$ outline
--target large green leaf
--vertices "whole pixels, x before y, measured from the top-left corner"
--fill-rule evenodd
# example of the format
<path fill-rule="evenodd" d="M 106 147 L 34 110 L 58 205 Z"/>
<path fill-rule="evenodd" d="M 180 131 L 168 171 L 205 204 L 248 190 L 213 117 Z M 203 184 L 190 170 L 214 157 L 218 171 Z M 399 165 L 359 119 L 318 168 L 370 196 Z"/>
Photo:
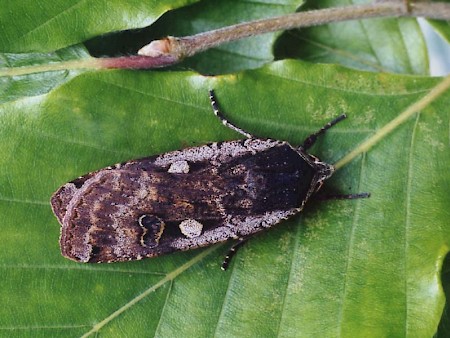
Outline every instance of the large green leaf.
<path fill-rule="evenodd" d="M 91 37 L 108 32 L 126 29 L 143 27 L 151 24 L 162 14 L 171 9 L 187 5 L 197 0 L 136 0 L 122 1 L 118 0 L 98 1 L 58 0 L 37 2 L 23 0 L 3 2 L 0 11 L 0 50 L 7 52 L 26 52 L 35 51 L 39 52 L 52 51 L 81 42 Z"/>
<path fill-rule="evenodd" d="M 337 173 L 327 186 L 334 191 L 369 191 L 373 196 L 368 200 L 312 202 L 303 214 L 252 240 L 240 251 L 228 272 L 221 272 L 219 266 L 227 245 L 136 262 L 86 266 L 60 257 L 58 246 L 59 226 L 50 209 L 48 198 L 59 185 L 77 176 L 116 162 L 216 140 L 233 139 L 240 136 L 220 125 L 211 112 L 207 96 L 207 89 L 215 88 L 222 107 L 233 122 L 257 135 L 289 140 L 294 145 L 338 113 L 346 112 L 350 117 L 321 139 L 312 152 L 327 161 L 334 162 L 396 116 L 406 107 L 421 97 L 437 83 L 436 79 L 358 72 L 335 66 L 313 65 L 287 60 L 238 75 L 206 78 L 193 73 L 118 71 L 85 73 L 44 96 L 6 103 L 1 106 L 1 141 L 0 208 L 3 244 L 0 258 L 2 299 L 4 305 L 0 311 L 0 331 L 9 336 L 78 336 L 96 329 L 108 336 L 215 336 L 429 336 L 436 331 L 445 299 L 440 284 L 440 269 L 449 244 L 448 111 L 450 96 L 446 95 L 399 127 L 368 152 Z"/>

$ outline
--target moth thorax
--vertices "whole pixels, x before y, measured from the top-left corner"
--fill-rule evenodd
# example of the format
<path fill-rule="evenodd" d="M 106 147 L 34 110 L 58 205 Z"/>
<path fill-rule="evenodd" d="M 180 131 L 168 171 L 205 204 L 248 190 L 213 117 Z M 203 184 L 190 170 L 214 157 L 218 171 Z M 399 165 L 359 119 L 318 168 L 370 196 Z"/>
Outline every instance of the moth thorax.
<path fill-rule="evenodd" d="M 334 166 L 330 164 L 323 162 L 319 161 L 321 160 L 316 159 L 314 163 L 315 167 L 317 171 L 317 185 L 316 191 L 318 191 L 323 184 L 324 181 L 332 176 L 335 170 Z"/>

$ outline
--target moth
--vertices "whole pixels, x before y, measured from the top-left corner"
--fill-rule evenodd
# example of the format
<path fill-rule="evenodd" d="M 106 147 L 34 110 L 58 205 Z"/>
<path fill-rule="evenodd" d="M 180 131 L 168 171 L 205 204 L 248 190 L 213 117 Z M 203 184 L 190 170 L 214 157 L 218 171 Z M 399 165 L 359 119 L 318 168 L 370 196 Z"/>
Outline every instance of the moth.
<path fill-rule="evenodd" d="M 231 239 L 239 240 L 226 257 L 221 268 L 226 269 L 233 254 L 249 237 L 282 221 L 300 212 L 311 197 L 334 172 L 333 166 L 322 161 L 307 152 L 321 134 L 346 117 L 341 115 L 308 137 L 300 147 L 294 147 L 284 141 L 258 138 L 227 121 L 219 109 L 213 91 L 209 91 L 213 111 L 223 124 L 244 136 L 241 140 L 211 143 L 117 164 L 82 176 L 60 187 L 51 197 L 51 206 L 61 226 L 60 247 L 63 256 L 78 262 L 112 262 L 136 260 L 163 255 L 177 251 L 195 249 Z M 365 197 L 361 195 L 349 195 L 348 198 Z"/>

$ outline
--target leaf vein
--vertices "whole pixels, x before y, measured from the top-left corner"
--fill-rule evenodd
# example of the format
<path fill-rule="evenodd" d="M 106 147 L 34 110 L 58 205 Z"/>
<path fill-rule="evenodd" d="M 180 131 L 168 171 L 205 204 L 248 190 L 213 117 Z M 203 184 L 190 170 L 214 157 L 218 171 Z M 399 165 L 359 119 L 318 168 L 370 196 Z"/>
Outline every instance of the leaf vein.
<path fill-rule="evenodd" d="M 407 274 L 408 268 L 407 259 L 408 255 L 409 245 L 408 231 L 411 225 L 411 194 L 413 179 L 413 155 L 418 124 L 420 117 L 420 111 L 416 117 L 413 129 L 411 134 L 411 138 L 409 146 L 408 163 L 408 167 L 406 188 L 405 224 L 404 249 L 404 277 L 405 313 L 405 317 L 404 321 L 405 325 L 405 336 L 409 335 L 408 334 L 408 312 L 409 308 L 408 299 L 408 278 Z"/>
<path fill-rule="evenodd" d="M 326 89 L 329 89 L 342 92 L 353 94 L 362 94 L 374 97 L 389 97 L 394 96 L 398 97 L 403 96 L 415 96 L 422 93 L 427 93 L 436 86 L 432 86 L 432 89 L 428 88 L 400 93 L 399 91 L 392 91 L 392 93 L 386 92 L 380 93 L 376 93 L 368 91 L 364 91 L 360 90 L 359 91 L 347 89 L 347 88 L 331 86 L 323 84 L 316 83 L 302 79 L 298 78 L 293 78 L 283 75 L 279 73 L 276 74 L 268 72 L 264 69 L 260 69 L 261 72 L 268 76 L 274 77 L 289 81 Z"/>
<path fill-rule="evenodd" d="M 296 228 L 296 232 L 294 236 L 293 246 L 290 265 L 289 275 L 286 281 L 286 285 L 284 289 L 284 294 L 281 307 L 281 312 L 277 329 L 277 333 L 276 336 L 278 337 L 282 336 L 280 333 L 283 326 L 283 323 L 285 320 L 284 314 L 286 313 L 286 303 L 289 286 L 290 286 L 292 281 L 294 272 L 293 273 L 294 268 L 296 253 L 298 252 L 298 248 L 300 244 L 300 230 L 301 226 L 297 224 Z"/>
<path fill-rule="evenodd" d="M 324 52 L 321 54 L 316 54 L 315 57 L 317 58 L 324 55 L 329 54 L 333 54 L 339 56 L 345 57 L 349 59 L 359 63 L 364 66 L 371 67 L 378 71 L 385 72 L 389 72 L 388 68 L 383 67 L 377 63 L 371 62 L 354 54 L 349 52 L 344 49 L 338 48 L 334 46 L 329 46 L 314 40 L 303 37 L 299 35 L 294 35 L 297 39 L 302 40 L 318 48 L 322 48 Z M 314 59 L 314 57 L 310 57 L 309 59 Z"/>
<path fill-rule="evenodd" d="M 0 332 L 1 330 L 5 331 L 22 330 L 33 330 L 52 329 L 65 329 L 84 328 L 90 326 L 88 325 L 81 324 L 79 325 L 75 325 L 77 324 L 71 325 L 60 325 L 57 324 L 53 325 L 46 325 L 26 326 L 18 326 L 4 327 L 0 327 Z"/>
<path fill-rule="evenodd" d="M 110 85 L 133 92 L 164 101 L 171 103 L 179 104 L 180 105 L 190 107 L 201 110 L 207 110 L 206 106 L 201 106 L 190 104 L 189 104 L 185 101 L 177 101 L 167 97 L 159 96 L 149 92 L 141 91 L 135 88 L 125 86 L 125 85 L 107 81 L 104 79 L 98 79 L 97 77 L 96 81 L 104 83 Z M 208 108 L 209 111 L 209 106 Z"/>
<path fill-rule="evenodd" d="M 283 7 L 292 7 L 292 3 L 288 2 L 284 3 L 275 2 L 267 1 L 256 1 L 244 0 L 246 1 L 241 1 L 242 3 L 246 3 L 259 5 L 266 6 Z"/>
<path fill-rule="evenodd" d="M 93 326 L 92 329 L 85 333 L 82 337 L 87 337 L 92 334 L 97 333 L 106 325 L 115 319 L 123 313 L 148 296 L 154 292 L 168 282 L 174 279 L 189 268 L 203 259 L 215 250 L 221 246 L 212 246 L 194 257 L 178 268 L 169 273 L 164 277 L 131 300 L 120 307 L 115 311 L 105 318 Z"/>
<path fill-rule="evenodd" d="M 352 264 L 352 253 L 354 249 L 355 239 L 355 233 L 359 218 L 360 208 L 360 201 L 356 199 L 356 203 L 354 211 L 353 216 L 349 237 L 347 242 L 346 261 L 345 267 L 343 273 L 344 278 L 343 283 L 343 287 L 341 297 L 341 304 L 337 318 L 338 324 L 338 331 L 337 336 L 341 337 L 347 335 L 343 333 L 343 327 L 345 312 L 346 301 L 348 292 L 348 285 L 350 277 L 349 274 L 350 267 Z M 358 191 L 360 191 L 362 178 L 363 178 L 364 174 L 366 156 L 364 152 L 362 155 L 361 163 L 358 186 Z"/>
<path fill-rule="evenodd" d="M 33 265 L 22 264 L 18 265 L 0 265 L 0 269 L 35 269 L 58 270 L 77 270 L 92 271 L 121 273 L 134 274 L 142 274 L 160 276 L 164 276 L 167 274 L 160 272 L 153 272 L 124 269 L 109 269 L 96 267 L 92 268 L 88 266 L 80 264 L 72 266 L 60 265 Z"/>
<path fill-rule="evenodd" d="M 59 13 L 49 18 L 38 25 L 24 34 L 22 34 L 19 38 L 19 39 L 23 39 L 31 35 L 35 32 L 43 28 L 48 25 L 59 17 L 67 13 L 77 7 L 84 2 L 86 2 L 86 0 L 81 0 L 66 8 Z"/>
<path fill-rule="evenodd" d="M 173 281 L 172 279 L 170 282 L 168 293 L 167 291 L 165 302 L 161 311 L 161 314 L 159 318 L 158 323 L 155 330 L 155 335 L 153 336 L 157 337 L 161 335 L 158 335 L 158 331 L 160 331 L 161 324 L 164 317 L 164 315 L 166 308 L 168 302 L 172 291 Z"/>
<path fill-rule="evenodd" d="M 47 206 L 49 205 L 49 201 L 39 201 L 27 199 L 10 198 L 6 197 L 0 196 L 0 201 L 12 203 L 20 203 L 38 205 L 42 205 Z"/>
<path fill-rule="evenodd" d="M 213 337 L 218 337 L 218 331 L 220 322 L 221 322 L 224 315 L 226 304 L 226 300 L 228 299 L 231 292 L 231 282 L 233 279 L 235 275 L 236 268 L 236 264 L 234 264 L 231 271 L 227 286 L 227 289 L 224 295 L 223 300 L 218 318 L 217 319 L 217 323 L 214 332 Z"/>

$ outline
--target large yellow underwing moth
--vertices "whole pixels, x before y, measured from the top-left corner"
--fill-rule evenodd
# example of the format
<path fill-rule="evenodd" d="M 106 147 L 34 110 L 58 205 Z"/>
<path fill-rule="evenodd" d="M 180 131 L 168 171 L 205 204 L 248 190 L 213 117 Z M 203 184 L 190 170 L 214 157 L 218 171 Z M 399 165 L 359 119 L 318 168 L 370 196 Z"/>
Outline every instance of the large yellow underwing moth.
<path fill-rule="evenodd" d="M 233 253 L 248 237 L 270 227 L 300 212 L 311 197 L 334 172 L 333 166 L 322 161 L 307 152 L 319 135 L 346 117 L 341 115 L 307 138 L 300 147 L 294 147 L 284 141 L 257 138 L 227 121 L 219 110 L 212 90 L 210 95 L 213 111 L 225 125 L 246 137 L 241 140 L 213 143 L 197 147 L 193 147 L 118 164 L 84 175 L 60 187 L 51 198 L 52 209 L 61 224 L 60 246 L 63 256 L 79 262 L 110 262 L 138 260 L 170 253 L 180 250 L 190 250 L 230 239 L 239 239 L 238 244 L 233 247 L 221 267 L 225 270 Z M 351 198 L 368 196 L 361 194 L 346 196 Z"/>

